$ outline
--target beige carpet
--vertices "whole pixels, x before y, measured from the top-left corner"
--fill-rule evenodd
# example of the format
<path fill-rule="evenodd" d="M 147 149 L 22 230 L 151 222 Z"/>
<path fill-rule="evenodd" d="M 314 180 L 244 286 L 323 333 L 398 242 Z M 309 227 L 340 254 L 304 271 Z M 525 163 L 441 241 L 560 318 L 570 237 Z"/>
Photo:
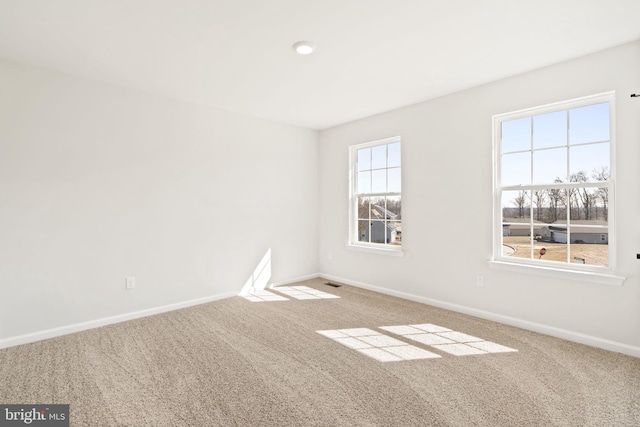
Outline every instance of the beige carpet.
<path fill-rule="evenodd" d="M 0 351 L 0 403 L 70 403 L 72 426 L 552 426 L 640 426 L 640 359 L 613 353 L 348 286 L 333 289 L 319 279 L 300 283 L 342 298 L 277 301 L 254 302 L 238 297 Z M 513 352 L 456 356 L 378 328 L 385 325 L 434 324 L 517 350 Z M 381 362 L 320 334 L 317 330 L 338 330 L 351 328 L 368 328 L 441 356 L 433 359 Z"/>

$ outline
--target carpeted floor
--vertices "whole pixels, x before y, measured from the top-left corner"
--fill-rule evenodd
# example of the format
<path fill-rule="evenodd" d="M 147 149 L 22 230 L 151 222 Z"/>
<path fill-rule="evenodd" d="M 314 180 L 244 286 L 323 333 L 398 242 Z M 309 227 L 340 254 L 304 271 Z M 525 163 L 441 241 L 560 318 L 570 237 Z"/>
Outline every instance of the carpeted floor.
<path fill-rule="evenodd" d="M 349 286 L 334 288 L 317 279 L 300 284 L 341 297 L 337 298 L 299 300 L 284 294 L 288 301 L 251 302 L 241 296 L 26 345 L 0 350 L 0 403 L 70 403 L 72 426 L 517 426 L 640 426 L 640 359 L 601 350 Z M 380 328 L 384 326 L 434 324 L 518 351 L 457 356 Z M 437 358 L 381 362 L 316 331 L 341 331 L 366 328 L 419 348 L 416 354 L 433 353 Z"/>

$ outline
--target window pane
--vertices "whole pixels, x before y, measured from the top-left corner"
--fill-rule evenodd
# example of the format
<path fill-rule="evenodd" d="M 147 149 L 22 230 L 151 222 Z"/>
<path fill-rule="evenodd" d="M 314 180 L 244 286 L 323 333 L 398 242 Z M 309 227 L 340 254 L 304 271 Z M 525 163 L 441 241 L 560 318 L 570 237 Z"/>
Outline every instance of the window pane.
<path fill-rule="evenodd" d="M 570 110 L 570 140 L 571 144 L 576 144 L 601 141 L 610 141 L 609 112 L 609 103 L 607 102 Z"/>
<path fill-rule="evenodd" d="M 502 195 L 502 240 L 503 246 L 502 251 L 503 255 L 524 258 L 530 258 L 531 248 L 530 198 L 530 193 L 523 191 L 505 191 Z"/>
<path fill-rule="evenodd" d="M 527 229 L 523 225 L 519 226 L 513 225 L 505 226 L 503 230 L 502 245 L 502 254 L 505 256 L 520 258 L 531 259 L 531 254 L 532 240 Z"/>
<path fill-rule="evenodd" d="M 388 170 L 388 192 L 401 192 L 401 168 L 393 168 Z"/>
<path fill-rule="evenodd" d="M 521 185 L 531 184 L 531 156 L 530 152 L 525 152 L 527 153 L 507 154 L 502 156 L 502 162 L 501 181 L 504 186 L 523 184 Z"/>
<path fill-rule="evenodd" d="M 581 209 L 579 200 L 580 198 L 578 193 L 579 189 L 572 188 L 565 190 L 567 195 L 568 210 L 569 210 L 568 214 L 571 220 L 579 220 L 581 217 L 580 211 Z"/>
<path fill-rule="evenodd" d="M 553 242 L 541 241 L 535 242 L 534 246 L 533 259 L 547 261 L 552 261 L 566 263 L 567 261 L 567 251 L 568 249 L 566 243 L 561 243 L 562 239 L 566 240 L 566 228 L 564 229 L 559 229 L 555 231 L 551 231 L 554 240 Z M 555 228 L 552 225 L 551 228 Z"/>
<path fill-rule="evenodd" d="M 530 192 L 526 191 L 504 191 L 502 194 L 502 206 L 503 222 L 509 222 L 528 223 L 530 216 Z M 521 220 L 525 217 L 526 221 Z"/>
<path fill-rule="evenodd" d="M 503 255 L 511 257 L 520 258 L 531 259 L 531 238 L 527 236 L 519 236 L 516 235 L 512 236 L 503 236 Z"/>
<path fill-rule="evenodd" d="M 557 182 L 566 182 L 567 172 L 567 148 L 560 148 L 558 149 L 554 149 L 535 151 L 534 153 L 533 169 L 534 167 L 533 180 L 533 184 L 545 184 Z"/>
<path fill-rule="evenodd" d="M 365 149 L 359 149 L 357 152 L 357 170 L 360 171 L 371 169 L 371 151 L 370 147 Z"/>
<path fill-rule="evenodd" d="M 401 164 L 401 152 L 400 143 L 394 143 L 388 145 L 388 167 L 399 167 Z"/>
<path fill-rule="evenodd" d="M 565 110 L 551 113 L 539 115 L 533 117 L 533 148 L 536 149 L 550 147 L 562 146 L 567 144 L 567 114 Z"/>
<path fill-rule="evenodd" d="M 358 194 L 362 194 L 371 193 L 371 171 L 366 171 L 364 172 L 358 172 L 358 183 L 357 181 L 358 191 L 357 189 Z"/>
<path fill-rule="evenodd" d="M 369 219 L 370 217 L 370 198 L 368 197 L 358 197 L 358 218 L 361 219 Z"/>
<path fill-rule="evenodd" d="M 575 224 L 580 224 L 580 221 L 586 221 L 587 224 L 593 223 L 599 215 L 603 218 L 604 213 L 602 205 L 602 196 L 601 191 L 606 189 L 591 188 L 587 187 L 582 187 L 568 190 L 571 196 L 570 198 L 571 204 L 571 221 Z"/>
<path fill-rule="evenodd" d="M 504 153 L 527 150 L 531 150 L 531 121 L 530 117 L 502 122 L 501 133 L 501 152 Z"/>
<path fill-rule="evenodd" d="M 390 224 L 390 228 L 392 229 L 392 237 L 391 244 L 400 245 L 402 240 L 402 230 L 401 221 L 392 221 L 388 224 Z"/>
<path fill-rule="evenodd" d="M 594 240 L 600 240 L 600 243 L 572 243 L 570 248 L 573 263 L 590 265 L 605 266 L 605 267 L 609 265 L 608 260 L 608 232 L 594 235 Z"/>
<path fill-rule="evenodd" d="M 608 225 L 609 194 L 609 189 L 605 187 L 601 188 L 597 188 L 595 191 L 594 212 L 592 218 L 597 221 L 602 225 Z"/>
<path fill-rule="evenodd" d="M 602 172 L 604 168 L 608 168 L 610 161 L 610 152 L 609 143 L 603 143 L 571 147 L 570 150 L 570 166 L 572 175 L 583 172 L 587 181 L 594 181 L 599 176 L 597 172 Z"/>
<path fill-rule="evenodd" d="M 371 165 L 372 169 L 378 169 L 387 167 L 387 145 L 382 145 L 371 148 L 372 154 L 372 160 Z"/>
<path fill-rule="evenodd" d="M 387 237 L 385 221 L 379 220 L 372 220 L 370 228 L 370 242 L 375 243 L 387 243 Z"/>
<path fill-rule="evenodd" d="M 365 242 L 370 242 L 369 238 L 370 232 L 369 227 L 370 221 L 368 220 L 359 220 L 358 223 L 358 241 Z"/>
<path fill-rule="evenodd" d="M 531 192 L 532 197 L 531 202 L 533 210 L 532 216 L 534 224 L 534 229 L 536 224 L 544 223 L 545 218 L 545 214 L 547 210 L 548 200 L 548 196 L 547 191 L 542 189 L 538 189 Z"/>
<path fill-rule="evenodd" d="M 546 190 L 547 200 L 547 205 L 543 213 L 543 223 L 537 223 L 534 227 L 535 240 L 534 249 L 534 259 L 550 261 L 567 262 L 566 231 L 567 227 L 566 223 L 567 211 L 566 207 L 567 193 L 565 189 L 550 189 Z M 539 251 L 544 248 L 544 255 Z"/>
<path fill-rule="evenodd" d="M 390 213 L 390 219 L 395 220 L 402 220 L 401 201 L 401 196 L 392 196 L 385 199 L 387 204 L 386 208 Z"/>
<path fill-rule="evenodd" d="M 596 168 L 592 171 L 591 176 L 594 181 L 608 181 L 610 177 L 609 167 L 607 166 L 603 166 L 599 168 Z"/>
<path fill-rule="evenodd" d="M 566 203 L 567 199 L 566 194 L 566 190 L 562 189 L 547 189 L 539 191 L 544 192 L 544 197 L 542 202 L 542 206 L 538 215 L 537 209 L 534 209 L 534 221 L 537 235 L 541 235 L 539 229 L 546 224 L 566 224 L 566 218 L 567 214 Z M 536 192 L 533 193 L 534 206 L 536 206 L 537 199 Z"/>
<path fill-rule="evenodd" d="M 575 263 L 593 265 L 608 266 L 608 227 L 599 224 L 607 224 L 600 221 L 591 220 L 593 221 L 580 221 L 570 227 L 570 241 L 571 261 Z"/>
<path fill-rule="evenodd" d="M 386 211 L 385 204 L 385 197 L 379 198 L 373 198 L 371 201 L 371 219 L 377 219 L 382 220 L 386 219 L 385 215 Z"/>
<path fill-rule="evenodd" d="M 370 173 L 372 173 L 372 193 L 381 193 L 387 191 L 386 176 L 386 169 L 382 170 L 374 170 Z"/>

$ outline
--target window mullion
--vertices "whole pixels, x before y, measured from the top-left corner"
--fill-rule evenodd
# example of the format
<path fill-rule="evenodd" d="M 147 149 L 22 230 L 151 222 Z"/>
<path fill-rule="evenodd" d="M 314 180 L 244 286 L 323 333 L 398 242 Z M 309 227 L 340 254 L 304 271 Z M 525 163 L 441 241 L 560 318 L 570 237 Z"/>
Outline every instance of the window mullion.
<path fill-rule="evenodd" d="M 357 192 L 356 197 L 378 197 L 397 196 L 401 196 L 401 192 L 381 192 L 379 193 L 358 193 Z"/>
<path fill-rule="evenodd" d="M 563 183 L 541 184 L 509 186 L 500 187 L 504 191 L 521 191 L 534 190 L 561 189 L 584 188 L 609 188 L 611 185 L 611 180 L 605 181 L 595 181 L 575 182 Z"/>

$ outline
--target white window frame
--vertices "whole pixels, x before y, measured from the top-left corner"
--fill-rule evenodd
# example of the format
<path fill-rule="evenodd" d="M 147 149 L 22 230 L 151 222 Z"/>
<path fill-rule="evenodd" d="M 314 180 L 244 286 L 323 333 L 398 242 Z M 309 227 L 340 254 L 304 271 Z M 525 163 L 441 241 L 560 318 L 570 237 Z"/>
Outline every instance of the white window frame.
<path fill-rule="evenodd" d="M 615 177 L 616 166 L 615 155 L 615 91 L 598 94 L 493 116 L 493 254 L 489 265 L 493 268 L 524 273 L 530 273 L 545 276 L 614 285 L 622 285 L 624 277 L 615 276 L 616 264 Z M 502 122 L 576 108 L 604 102 L 609 102 L 610 146 L 610 176 L 608 180 L 599 182 L 559 183 L 548 185 L 532 185 L 502 186 L 501 181 L 501 140 Z M 608 217 L 608 266 L 598 266 L 505 256 L 502 251 L 503 213 L 502 208 L 502 191 L 533 190 L 551 188 L 571 188 L 573 187 L 605 187 L 609 189 Z M 533 202 L 529 208 L 533 210 Z M 566 222 L 570 225 L 570 217 Z"/>
<path fill-rule="evenodd" d="M 359 241 L 358 236 L 358 185 L 357 178 L 358 174 L 357 163 L 357 153 L 360 149 L 396 143 L 401 143 L 401 149 L 400 171 L 401 175 L 401 190 L 397 192 L 369 193 L 365 195 L 374 197 L 379 196 L 398 196 L 402 197 L 402 178 L 403 160 L 401 136 L 396 136 L 360 144 L 349 146 L 349 165 L 350 170 L 349 177 L 349 234 L 347 247 L 358 251 L 395 256 L 404 256 L 402 242 L 398 245 L 394 245 L 382 243 L 372 243 Z M 403 227 L 405 220 L 401 220 Z"/>

